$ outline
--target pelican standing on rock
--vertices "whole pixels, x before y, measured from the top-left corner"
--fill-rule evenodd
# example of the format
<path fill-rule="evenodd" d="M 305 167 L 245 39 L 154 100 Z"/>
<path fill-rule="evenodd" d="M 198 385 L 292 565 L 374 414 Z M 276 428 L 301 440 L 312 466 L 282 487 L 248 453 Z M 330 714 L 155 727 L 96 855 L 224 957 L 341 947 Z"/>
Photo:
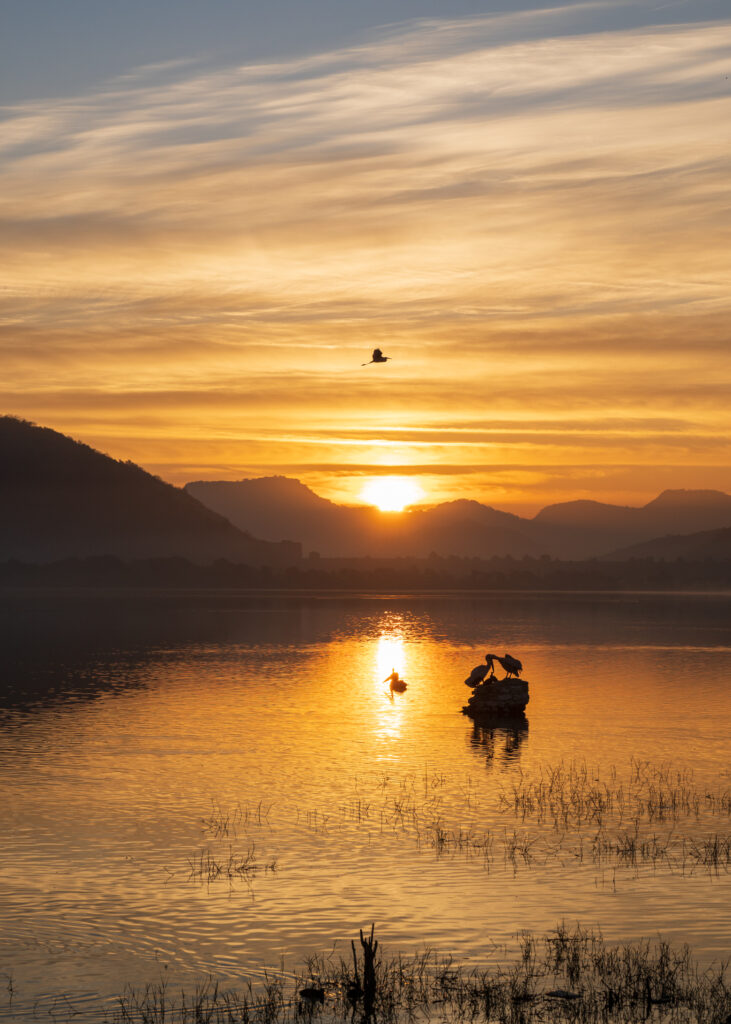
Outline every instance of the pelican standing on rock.
<path fill-rule="evenodd" d="M 497 659 L 506 672 L 506 678 L 510 678 L 512 676 L 518 677 L 523 668 L 522 663 L 517 659 L 506 653 L 503 657 L 498 657 Z"/>
<path fill-rule="evenodd" d="M 488 677 L 494 677 L 494 660 L 496 656 L 488 653 L 484 656 L 486 664 L 479 665 L 472 669 L 471 673 L 465 681 L 465 685 L 474 687 L 483 682 Z"/>
<path fill-rule="evenodd" d="M 484 681 L 494 679 L 494 663 L 497 662 L 506 672 L 505 680 L 514 677 L 518 678 L 523 668 L 522 662 L 507 653 L 501 657 L 492 653 L 486 653 L 485 658 L 486 664 L 476 666 L 465 681 L 466 686 L 476 687 Z"/>

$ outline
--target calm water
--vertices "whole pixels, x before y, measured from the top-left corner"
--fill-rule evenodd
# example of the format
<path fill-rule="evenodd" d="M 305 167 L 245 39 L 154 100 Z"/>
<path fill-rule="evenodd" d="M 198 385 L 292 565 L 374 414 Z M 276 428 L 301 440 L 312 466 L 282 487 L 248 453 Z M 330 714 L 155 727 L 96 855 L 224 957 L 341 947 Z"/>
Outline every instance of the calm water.
<path fill-rule="evenodd" d="M 715 802 L 730 790 L 731 597 L 725 596 L 606 596 L 272 597 L 214 594 L 3 597 L 2 604 L 3 700 L 0 712 L 0 787 L 4 818 L 0 838 L 0 1019 L 19 1020 L 73 1012 L 88 1019 L 128 984 L 139 986 L 166 975 L 173 984 L 191 985 L 209 973 L 234 984 L 265 969 L 295 971 L 310 952 L 344 950 L 359 927 L 374 921 L 385 953 L 430 947 L 481 963 L 496 957 L 521 928 L 544 933 L 561 921 L 601 927 L 607 940 L 664 937 L 690 946 L 704 960 L 720 959 L 731 950 L 729 867 L 699 863 L 703 840 L 731 832 L 728 806 Z M 521 656 L 532 691 L 525 723 L 478 728 L 458 712 L 469 693 L 462 680 L 488 649 Z M 601 822 L 515 814 L 512 792 L 561 767 L 564 795 L 607 785 L 619 801 Z M 599 831 L 609 844 L 633 831 L 643 840 L 655 837 L 655 856 L 631 859 L 591 853 Z M 675 790 L 691 802 L 669 816 L 647 814 L 646 799 Z M 408 691 L 390 701 L 382 681 L 394 667 L 408 680 Z"/>

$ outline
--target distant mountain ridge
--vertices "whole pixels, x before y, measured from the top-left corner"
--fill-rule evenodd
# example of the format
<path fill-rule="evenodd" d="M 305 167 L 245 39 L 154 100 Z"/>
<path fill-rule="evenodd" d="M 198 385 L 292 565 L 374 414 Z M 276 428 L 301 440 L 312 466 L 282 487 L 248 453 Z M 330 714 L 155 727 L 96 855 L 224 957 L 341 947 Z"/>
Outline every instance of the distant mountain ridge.
<path fill-rule="evenodd" d="M 665 491 L 642 507 L 618 506 L 592 501 L 573 501 L 545 507 L 531 521 L 538 526 L 556 526 L 576 532 L 576 557 L 597 557 L 615 550 L 671 534 L 685 534 L 731 526 L 731 496 L 720 491 L 674 489 Z"/>
<path fill-rule="evenodd" d="M 257 540 L 198 502 L 190 494 L 163 481 L 130 462 L 120 462 L 62 434 L 12 417 L 0 417 L 0 559 L 17 559 L 41 562 L 72 556 L 114 555 L 127 558 L 182 557 L 201 564 L 223 559 L 255 565 L 281 565 L 299 561 L 300 546 Z"/>
<path fill-rule="evenodd" d="M 731 495 L 710 490 L 667 490 L 643 507 L 616 506 L 586 499 L 549 505 L 532 518 L 522 517 L 465 498 L 426 508 L 416 508 L 397 515 L 384 514 L 373 508 L 342 506 L 320 497 L 298 480 L 284 477 L 266 477 L 237 481 L 195 481 L 185 486 L 187 492 L 240 527 L 268 539 L 297 538 L 307 552 L 316 551 L 326 557 L 403 556 L 453 555 L 465 557 L 540 556 L 574 559 L 602 557 L 616 550 L 671 534 L 682 534 L 731 527 Z"/>
<path fill-rule="evenodd" d="M 607 556 L 607 560 L 620 561 L 651 558 L 663 561 L 673 561 L 683 559 L 687 561 L 705 561 L 710 560 L 731 561 L 731 526 L 716 530 L 702 531 L 690 534 L 664 536 L 642 543 L 618 550 Z"/>
<path fill-rule="evenodd" d="M 514 529 L 519 517 L 470 501 L 449 502 L 430 509 L 385 515 L 375 508 L 342 506 L 320 497 L 299 481 L 282 477 L 268 477 L 234 482 L 191 482 L 184 487 L 187 492 L 243 529 L 249 529 L 266 538 L 298 538 L 306 551 L 316 551 L 325 556 L 368 557 L 424 556 L 432 552 L 462 556 L 489 557 L 496 555 L 522 556 L 527 553 L 537 553 L 531 540 Z"/>
<path fill-rule="evenodd" d="M 0 560 L 17 559 L 41 563 L 72 557 L 114 556 L 125 559 L 183 558 L 202 565 L 221 559 L 252 566 L 289 566 L 298 564 L 302 549 L 332 558 L 426 558 L 432 554 L 480 559 L 530 556 L 574 560 L 597 558 L 727 558 L 731 524 L 731 496 L 716 490 L 667 490 L 640 508 L 583 500 L 549 505 L 529 519 L 464 498 L 387 515 L 374 508 L 343 506 L 321 497 L 298 480 L 280 476 L 237 481 L 197 481 L 177 489 L 130 462 L 117 461 L 58 432 L 11 417 L 0 417 Z"/>

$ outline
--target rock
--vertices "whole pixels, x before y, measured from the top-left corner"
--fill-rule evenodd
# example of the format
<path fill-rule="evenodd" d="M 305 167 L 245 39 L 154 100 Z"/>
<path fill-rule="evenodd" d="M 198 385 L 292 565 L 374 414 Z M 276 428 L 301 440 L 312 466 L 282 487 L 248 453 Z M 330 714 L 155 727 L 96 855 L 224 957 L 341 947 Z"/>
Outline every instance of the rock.
<path fill-rule="evenodd" d="M 467 705 L 462 709 L 464 713 L 473 717 L 498 713 L 502 715 L 512 714 L 521 715 L 529 701 L 529 685 L 527 680 L 517 679 L 509 679 L 501 681 L 486 681 L 475 687 L 473 694 L 469 699 Z"/>

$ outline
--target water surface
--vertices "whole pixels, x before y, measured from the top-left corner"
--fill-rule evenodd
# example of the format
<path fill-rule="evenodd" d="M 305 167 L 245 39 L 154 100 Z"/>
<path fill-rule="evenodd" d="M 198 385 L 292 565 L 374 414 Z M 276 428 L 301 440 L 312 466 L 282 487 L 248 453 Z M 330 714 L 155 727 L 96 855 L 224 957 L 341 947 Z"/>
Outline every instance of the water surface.
<path fill-rule="evenodd" d="M 724 595 L 468 595 L 379 597 L 108 593 L 2 597 L 3 703 L 0 713 L 0 787 L 5 815 L 0 840 L 0 972 L 12 978 L 12 1002 L 0 978 L 0 1017 L 11 1021 L 72 1011 L 88 1019 L 125 987 L 161 978 L 189 986 L 209 973 L 234 984 L 269 969 L 292 971 L 312 952 L 344 951 L 359 927 L 374 921 L 385 951 L 410 951 L 427 945 L 479 963 L 498 957 L 520 929 L 543 933 L 563 921 L 601 928 L 606 939 L 624 941 L 660 935 L 710 961 L 731 950 L 728 865 L 699 862 L 700 843 L 729 835 L 728 683 L 731 676 L 731 599 Z M 509 651 L 523 660 L 531 694 L 525 722 L 479 727 L 458 712 L 469 693 L 462 680 L 487 651 Z M 567 820 L 558 829 L 550 814 L 515 814 L 512 793 L 557 770 L 569 788 L 610 786 L 624 798 L 623 820 Z M 591 854 L 596 836 L 627 836 L 633 827 L 644 840 L 656 837 L 656 854 L 633 860 Z M 695 805 L 633 823 L 630 812 L 653 788 L 684 793 Z M 408 692 L 389 700 L 383 680 L 395 667 L 408 682 Z"/>

